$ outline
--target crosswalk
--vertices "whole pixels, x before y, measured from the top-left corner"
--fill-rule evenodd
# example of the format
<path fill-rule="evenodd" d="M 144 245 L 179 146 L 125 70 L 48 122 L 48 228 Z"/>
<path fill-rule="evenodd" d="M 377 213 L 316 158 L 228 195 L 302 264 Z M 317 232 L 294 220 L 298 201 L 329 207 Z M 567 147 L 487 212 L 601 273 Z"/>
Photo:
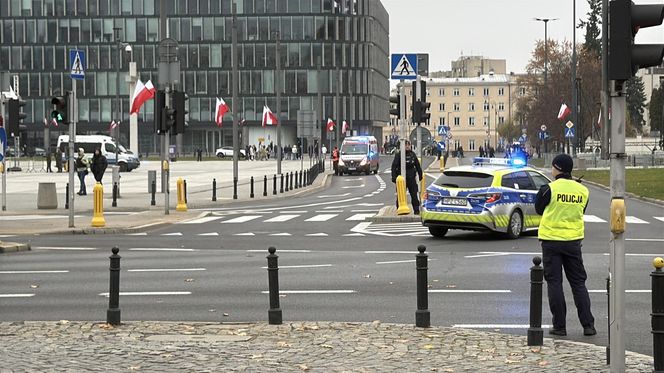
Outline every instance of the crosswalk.
<path fill-rule="evenodd" d="M 237 216 L 231 215 L 217 215 L 201 217 L 195 219 L 176 223 L 186 225 L 205 224 L 215 222 L 222 224 L 241 224 L 255 221 L 265 223 L 282 223 L 294 221 L 301 221 L 311 223 L 315 223 L 328 222 L 334 219 L 353 222 L 360 221 L 364 221 L 376 215 L 379 210 L 353 210 L 349 211 L 339 210 L 334 210 L 328 211 L 324 210 L 320 210 L 311 213 L 308 211 L 297 211 L 297 213 L 293 213 L 286 211 L 282 213 L 270 214 L 253 214 Z"/>

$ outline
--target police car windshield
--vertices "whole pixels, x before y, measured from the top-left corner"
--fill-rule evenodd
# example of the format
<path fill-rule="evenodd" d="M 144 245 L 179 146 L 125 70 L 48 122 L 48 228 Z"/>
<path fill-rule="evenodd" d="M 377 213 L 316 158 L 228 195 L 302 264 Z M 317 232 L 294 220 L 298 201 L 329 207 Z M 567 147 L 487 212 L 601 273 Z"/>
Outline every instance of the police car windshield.
<path fill-rule="evenodd" d="M 483 188 L 491 186 L 493 179 L 493 175 L 482 173 L 463 171 L 446 171 L 433 183 L 437 186 L 442 187 L 465 188 Z"/>
<path fill-rule="evenodd" d="M 342 145 L 341 152 L 342 155 L 363 154 L 367 154 L 368 149 L 368 145 L 366 144 L 348 144 L 348 143 Z"/>

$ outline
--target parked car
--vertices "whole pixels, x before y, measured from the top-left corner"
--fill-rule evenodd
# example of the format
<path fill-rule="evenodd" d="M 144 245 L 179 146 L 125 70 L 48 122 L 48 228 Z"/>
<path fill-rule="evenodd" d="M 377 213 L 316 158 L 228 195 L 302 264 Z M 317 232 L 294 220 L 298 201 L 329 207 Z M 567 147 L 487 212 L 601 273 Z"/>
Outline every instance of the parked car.
<path fill-rule="evenodd" d="M 225 146 L 221 148 L 219 148 L 215 151 L 217 157 L 222 158 L 229 157 L 233 157 L 234 151 L 233 152 L 233 147 L 229 146 Z M 241 159 L 246 157 L 246 153 L 244 149 L 240 149 L 240 155 Z"/>

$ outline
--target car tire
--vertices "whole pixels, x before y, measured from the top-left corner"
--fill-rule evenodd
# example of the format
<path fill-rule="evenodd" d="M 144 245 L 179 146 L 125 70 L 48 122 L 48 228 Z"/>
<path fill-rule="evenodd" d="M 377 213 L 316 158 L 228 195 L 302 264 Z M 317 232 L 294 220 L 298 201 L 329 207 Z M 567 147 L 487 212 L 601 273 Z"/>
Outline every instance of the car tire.
<path fill-rule="evenodd" d="M 224 154 L 222 153 L 218 153 L 217 156 L 218 158 L 222 159 L 224 158 Z"/>
<path fill-rule="evenodd" d="M 448 228 L 442 227 L 441 227 L 432 226 L 428 227 L 429 231 L 432 236 L 440 238 L 444 237 L 447 233 L 448 232 Z"/>
<path fill-rule="evenodd" d="M 521 213 L 519 210 L 515 210 L 510 216 L 509 220 L 506 234 L 508 238 L 513 239 L 518 238 L 521 234 L 523 230 L 523 218 Z"/>
<path fill-rule="evenodd" d="M 370 167 L 365 173 L 365 175 L 370 175 L 371 173 Z"/>
<path fill-rule="evenodd" d="M 127 172 L 128 167 L 127 164 L 123 163 L 120 163 L 119 166 L 119 171 L 122 172 Z"/>

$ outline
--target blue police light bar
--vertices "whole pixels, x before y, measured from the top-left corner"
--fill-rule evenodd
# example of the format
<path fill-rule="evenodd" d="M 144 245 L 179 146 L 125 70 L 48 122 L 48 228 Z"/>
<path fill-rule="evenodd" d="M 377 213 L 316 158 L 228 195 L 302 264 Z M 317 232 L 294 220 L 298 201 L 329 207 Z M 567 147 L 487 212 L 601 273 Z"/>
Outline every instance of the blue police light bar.
<path fill-rule="evenodd" d="M 524 166 L 526 165 L 526 161 L 522 158 L 513 158 L 511 163 L 512 163 L 513 166 Z"/>
<path fill-rule="evenodd" d="M 519 157 L 513 158 L 494 158 L 478 157 L 473 158 L 473 165 L 496 165 L 514 167 L 522 167 L 527 165 L 527 161 L 523 158 Z"/>

